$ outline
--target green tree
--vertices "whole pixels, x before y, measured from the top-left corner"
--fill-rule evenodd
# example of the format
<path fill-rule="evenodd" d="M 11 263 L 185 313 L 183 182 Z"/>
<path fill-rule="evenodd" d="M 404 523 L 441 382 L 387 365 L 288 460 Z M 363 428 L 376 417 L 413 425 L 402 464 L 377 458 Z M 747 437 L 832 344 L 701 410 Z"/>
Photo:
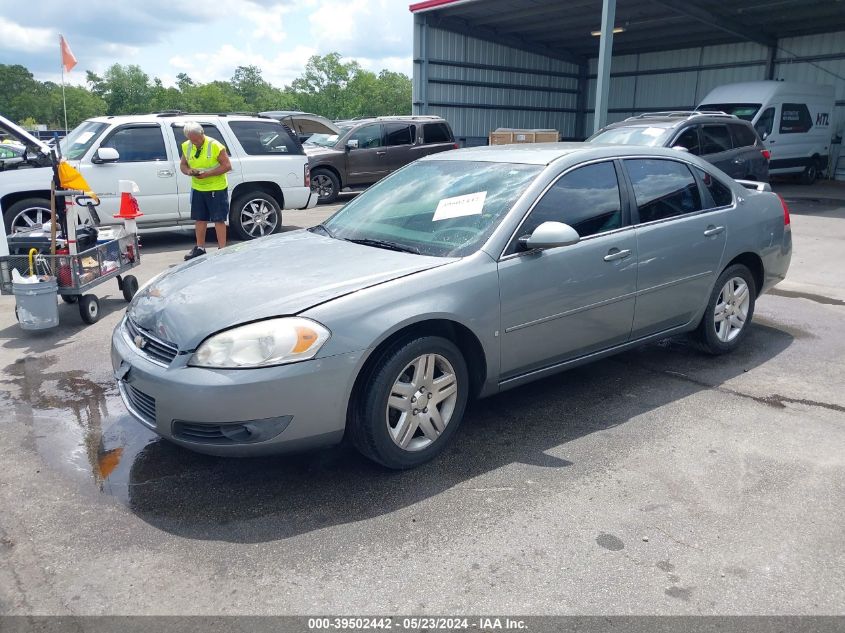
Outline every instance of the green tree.
<path fill-rule="evenodd" d="M 91 71 L 87 71 L 87 79 L 91 87 L 92 92 L 103 99 L 107 105 L 107 111 L 109 115 L 142 113 L 150 111 L 151 99 L 153 92 L 153 87 L 150 83 L 149 77 L 138 65 L 126 65 L 114 64 L 100 77 Z"/>

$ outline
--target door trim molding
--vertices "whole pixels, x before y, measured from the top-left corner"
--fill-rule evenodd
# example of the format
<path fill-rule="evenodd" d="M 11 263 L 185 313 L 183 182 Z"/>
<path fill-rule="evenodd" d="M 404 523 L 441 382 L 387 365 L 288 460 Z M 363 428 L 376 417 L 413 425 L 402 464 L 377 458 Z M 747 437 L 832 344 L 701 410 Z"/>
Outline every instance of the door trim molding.
<path fill-rule="evenodd" d="M 623 295 L 584 306 L 560 313 L 539 318 L 532 321 L 510 327 L 505 329 L 505 334 L 526 328 L 562 318 L 582 312 L 618 302 L 637 296 L 638 293 L 636 292 L 627 293 Z"/>

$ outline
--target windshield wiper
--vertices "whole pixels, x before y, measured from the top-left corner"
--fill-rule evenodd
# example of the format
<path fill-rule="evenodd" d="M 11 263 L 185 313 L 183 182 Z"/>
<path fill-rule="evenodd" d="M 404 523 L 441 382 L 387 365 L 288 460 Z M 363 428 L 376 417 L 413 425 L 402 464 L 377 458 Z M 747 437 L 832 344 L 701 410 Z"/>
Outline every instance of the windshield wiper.
<path fill-rule="evenodd" d="M 346 241 L 352 242 L 358 244 L 402 252 L 417 254 L 421 254 L 419 250 L 413 247 L 386 240 L 364 238 L 359 239 L 347 239 Z"/>
<path fill-rule="evenodd" d="M 323 224 L 322 223 L 312 227 L 309 230 L 313 232 L 316 228 L 324 232 L 328 237 L 333 238 L 335 237 L 333 233 Z"/>

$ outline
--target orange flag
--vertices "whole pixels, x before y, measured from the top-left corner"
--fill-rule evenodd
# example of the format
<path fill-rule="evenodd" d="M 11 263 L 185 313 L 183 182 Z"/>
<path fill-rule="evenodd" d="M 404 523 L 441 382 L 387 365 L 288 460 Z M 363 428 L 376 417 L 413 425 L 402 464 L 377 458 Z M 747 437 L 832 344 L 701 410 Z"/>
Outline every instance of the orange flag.
<path fill-rule="evenodd" d="M 65 72 L 70 72 L 77 64 L 77 60 L 64 37 L 60 35 L 60 44 L 62 63 Z"/>

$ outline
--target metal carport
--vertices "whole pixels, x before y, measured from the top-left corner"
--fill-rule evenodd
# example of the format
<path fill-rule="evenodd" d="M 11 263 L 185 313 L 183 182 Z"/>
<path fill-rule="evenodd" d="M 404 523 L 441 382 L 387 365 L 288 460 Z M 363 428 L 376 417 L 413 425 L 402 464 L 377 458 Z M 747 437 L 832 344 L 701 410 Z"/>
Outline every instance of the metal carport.
<path fill-rule="evenodd" d="M 592 132 L 601 38 L 594 35 L 602 26 L 602 0 L 545 1 L 541 0 L 426 0 L 409 6 L 414 15 L 414 112 L 444 115 L 467 144 L 481 143 L 494 127 L 552 127 L 560 130 L 564 138 L 582 138 Z M 841 134 L 845 113 L 845 0 L 733 0 L 730 4 L 711 0 L 607 0 L 616 5 L 613 26 L 623 30 L 613 36 L 609 83 L 608 120 L 617 120 L 643 111 L 692 108 L 712 87 L 725 83 L 763 79 L 783 79 L 836 85 L 837 92 L 837 130 Z"/>

